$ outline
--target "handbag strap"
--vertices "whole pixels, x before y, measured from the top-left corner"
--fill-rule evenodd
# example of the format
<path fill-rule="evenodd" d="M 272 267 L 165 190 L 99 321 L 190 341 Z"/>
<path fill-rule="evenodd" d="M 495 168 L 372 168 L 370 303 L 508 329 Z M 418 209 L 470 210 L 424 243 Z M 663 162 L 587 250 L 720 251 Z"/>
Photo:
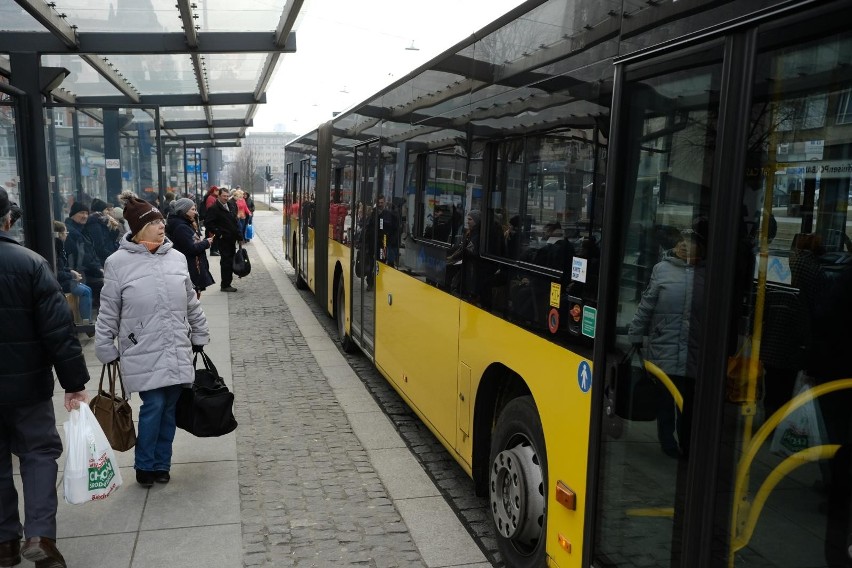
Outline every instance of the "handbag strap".
<path fill-rule="evenodd" d="M 201 355 L 204 366 L 207 370 L 211 371 L 218 376 L 218 372 L 215 366 L 212 361 L 206 353 L 202 350 L 195 353 L 193 360 L 193 367 L 197 369 L 197 363 L 198 355 Z"/>
<path fill-rule="evenodd" d="M 108 374 L 109 379 L 110 393 L 113 398 L 116 398 L 116 383 L 117 381 L 121 388 L 122 399 L 127 400 L 127 396 L 121 373 L 119 362 L 115 361 L 106 365 L 109 367 Z M 101 380 L 103 380 L 103 371 L 102 376 Z"/>
<path fill-rule="evenodd" d="M 102 368 L 102 370 L 99 383 L 98 392 L 99 392 L 103 391 L 103 387 L 104 377 L 110 364 L 104 364 Z M 112 378 L 110 373 L 110 379 Z"/>
<path fill-rule="evenodd" d="M 626 352 L 623 357 L 621 361 L 623 363 L 629 363 L 632 359 L 633 355 L 636 354 L 639 358 L 643 368 L 644 366 L 644 359 L 641 348 L 638 345 L 632 344 L 630 348 Z"/>

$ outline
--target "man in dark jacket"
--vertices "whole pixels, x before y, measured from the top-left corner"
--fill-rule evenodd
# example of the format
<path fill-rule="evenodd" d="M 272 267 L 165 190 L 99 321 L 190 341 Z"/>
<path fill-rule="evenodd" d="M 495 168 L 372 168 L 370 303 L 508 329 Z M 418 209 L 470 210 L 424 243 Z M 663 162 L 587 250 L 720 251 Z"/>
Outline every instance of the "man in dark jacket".
<path fill-rule="evenodd" d="M 90 211 L 83 231 L 91 240 L 100 265 L 103 266 L 106 258 L 118 249 L 118 242 L 123 232 L 123 227 L 107 212 L 112 208 L 110 204 L 95 197 L 92 201 Z"/>
<path fill-rule="evenodd" d="M 68 256 L 69 267 L 84 275 L 85 283 L 93 290 L 93 302 L 97 305 L 103 282 L 103 264 L 98 257 L 93 241 L 86 230 L 86 226 L 89 216 L 89 208 L 80 202 L 75 202 L 70 209 L 69 217 L 64 221 L 69 234 L 64 245 Z"/>
<path fill-rule="evenodd" d="M 7 235 L 11 227 L 10 203 L 6 191 L 0 187 L 0 290 L 0 318 L 5 323 L 0 328 L 0 358 L 4 363 L 0 370 L 0 521 L 0 566 L 15 566 L 24 557 L 40 566 L 65 567 L 66 563 L 56 547 L 57 474 L 62 445 L 57 429 L 52 400 L 54 386 L 52 367 L 65 393 L 64 402 L 68 411 L 87 400 L 85 385 L 89 378 L 80 344 L 75 334 L 71 313 L 50 266 L 43 258 L 22 246 Z M 12 453 L 19 457 L 22 483 L 26 497 L 24 502 L 25 520 L 22 527 L 18 514 L 18 495 L 13 483 Z M 27 540 L 21 548 L 22 532 Z"/>
<path fill-rule="evenodd" d="M 206 214 L 206 228 L 215 234 L 214 243 L 218 244 L 218 248 L 220 255 L 221 283 L 221 290 L 225 292 L 235 292 L 238 290 L 231 286 L 233 275 L 233 262 L 236 250 L 236 243 L 242 240 L 242 235 L 237 221 L 236 206 L 234 202 L 229 200 L 229 193 L 227 189 L 220 189 L 217 200 L 208 207 Z"/>

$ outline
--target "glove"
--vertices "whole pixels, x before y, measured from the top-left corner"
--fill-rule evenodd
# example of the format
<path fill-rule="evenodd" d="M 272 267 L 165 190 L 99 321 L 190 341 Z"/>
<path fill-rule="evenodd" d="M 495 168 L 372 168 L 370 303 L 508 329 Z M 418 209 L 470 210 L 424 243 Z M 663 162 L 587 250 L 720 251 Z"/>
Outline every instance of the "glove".
<path fill-rule="evenodd" d="M 192 349 L 193 353 L 199 353 L 203 352 L 203 345 L 192 345 Z"/>

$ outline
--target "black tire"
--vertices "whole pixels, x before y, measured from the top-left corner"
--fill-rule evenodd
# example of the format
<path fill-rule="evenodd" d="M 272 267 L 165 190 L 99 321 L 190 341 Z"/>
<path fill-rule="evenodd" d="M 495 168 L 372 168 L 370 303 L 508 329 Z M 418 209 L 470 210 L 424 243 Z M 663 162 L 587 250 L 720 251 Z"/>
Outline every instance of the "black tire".
<path fill-rule="evenodd" d="M 346 309 L 345 296 L 345 288 L 342 279 L 338 281 L 335 299 L 335 317 L 337 325 L 338 337 L 343 351 L 347 353 L 353 353 L 357 348 L 350 335 L 347 334 L 345 328 Z"/>
<path fill-rule="evenodd" d="M 546 547 L 547 479 L 547 463 L 543 432 L 537 409 L 531 396 L 523 396 L 512 400 L 504 408 L 498 417 L 492 436 L 489 458 L 489 496 L 492 522 L 497 536 L 498 548 L 506 565 L 515 568 L 539 568 L 545 566 Z"/>

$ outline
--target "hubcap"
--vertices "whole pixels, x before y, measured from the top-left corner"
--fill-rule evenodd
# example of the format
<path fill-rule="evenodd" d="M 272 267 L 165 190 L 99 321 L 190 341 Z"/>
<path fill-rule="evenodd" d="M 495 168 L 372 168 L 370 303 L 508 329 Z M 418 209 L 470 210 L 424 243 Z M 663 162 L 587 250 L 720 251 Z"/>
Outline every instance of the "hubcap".
<path fill-rule="evenodd" d="M 545 511 L 545 504 L 542 489 L 542 473 L 541 468 L 533 447 L 525 441 L 499 453 L 493 462 L 490 477 L 490 494 L 492 514 L 497 528 L 502 536 L 523 547 L 534 547 L 541 536 L 543 515 Z"/>

